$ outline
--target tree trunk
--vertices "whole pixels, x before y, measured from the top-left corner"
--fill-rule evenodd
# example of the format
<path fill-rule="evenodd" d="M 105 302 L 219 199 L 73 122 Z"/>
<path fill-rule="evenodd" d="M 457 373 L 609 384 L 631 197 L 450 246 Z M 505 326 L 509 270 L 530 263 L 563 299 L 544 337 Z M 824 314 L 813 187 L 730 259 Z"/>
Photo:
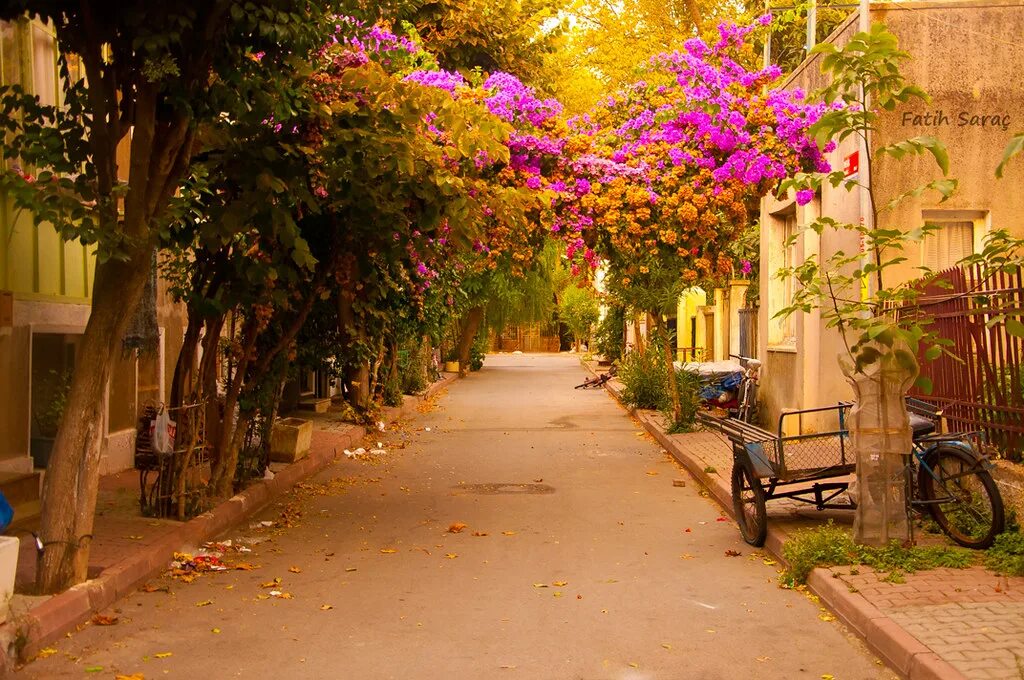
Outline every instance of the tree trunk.
<path fill-rule="evenodd" d="M 460 376 L 464 376 L 469 370 L 470 357 L 472 346 L 484 316 L 484 306 L 478 306 L 470 309 L 464 318 L 461 327 L 457 355 L 460 363 L 459 370 Z"/>
<path fill-rule="evenodd" d="M 644 349 L 644 342 L 641 330 L 639 314 L 633 314 L 633 322 L 635 342 L 635 350 L 643 355 Z"/>
<path fill-rule="evenodd" d="M 673 426 L 677 424 L 681 417 L 681 404 L 678 391 L 677 378 L 674 365 L 674 355 L 671 334 L 663 322 L 660 313 L 653 316 L 656 335 L 660 335 L 663 344 L 665 365 L 667 372 L 667 384 L 672 406 L 672 412 Z"/>
<path fill-rule="evenodd" d="M 39 535 L 43 549 L 37 565 L 37 587 L 41 593 L 56 593 L 86 579 L 98 486 L 99 459 L 105 422 L 104 412 L 106 390 L 123 335 L 142 294 L 149 272 L 153 248 L 146 246 L 136 250 L 128 260 L 113 259 L 97 263 L 92 310 L 80 345 L 65 414 L 58 431 L 42 491 L 42 512 Z"/>

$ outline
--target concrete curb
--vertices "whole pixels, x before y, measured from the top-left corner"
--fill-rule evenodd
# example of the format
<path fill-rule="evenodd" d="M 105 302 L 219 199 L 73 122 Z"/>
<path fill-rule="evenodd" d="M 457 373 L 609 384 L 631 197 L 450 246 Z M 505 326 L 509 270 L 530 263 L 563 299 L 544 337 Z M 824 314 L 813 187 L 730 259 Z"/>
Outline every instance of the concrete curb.
<path fill-rule="evenodd" d="M 0 626 L 0 677 L 5 677 L 12 670 L 13 662 L 30 658 L 52 642 L 86 622 L 94 615 L 134 591 L 142 584 L 165 570 L 170 556 L 183 546 L 200 544 L 210 540 L 260 510 L 304 479 L 321 470 L 336 459 L 340 448 L 352 447 L 368 433 L 366 427 L 354 425 L 345 433 L 336 433 L 338 440 L 333 451 L 314 452 L 278 472 L 273 479 L 257 481 L 241 492 L 208 511 L 178 526 L 176 530 L 158 543 L 142 547 L 102 572 L 98 577 L 77 585 L 38 604 L 16 620 L 10 620 Z M 383 417 L 388 424 L 416 412 L 421 403 L 458 379 L 459 375 L 446 373 L 420 396 L 406 396 L 401 407 L 386 409 Z"/>
<path fill-rule="evenodd" d="M 846 626 L 857 633 L 893 670 L 909 680 L 967 680 L 964 675 L 860 595 L 849 592 L 848 588 L 827 569 L 817 568 L 809 576 L 807 586 Z M 701 461 L 687 454 L 679 444 L 671 439 L 653 414 L 632 408 L 622 402 L 620 391 L 609 381 L 605 385 L 607 390 L 625 410 L 632 414 L 657 441 L 667 451 L 701 484 L 706 488 L 710 496 L 735 520 L 731 490 L 720 477 L 704 472 Z M 782 548 L 788 537 L 787 533 L 769 524 L 765 549 L 783 563 Z M 598 375 L 592 366 L 581 360 L 581 365 L 594 376 Z"/>

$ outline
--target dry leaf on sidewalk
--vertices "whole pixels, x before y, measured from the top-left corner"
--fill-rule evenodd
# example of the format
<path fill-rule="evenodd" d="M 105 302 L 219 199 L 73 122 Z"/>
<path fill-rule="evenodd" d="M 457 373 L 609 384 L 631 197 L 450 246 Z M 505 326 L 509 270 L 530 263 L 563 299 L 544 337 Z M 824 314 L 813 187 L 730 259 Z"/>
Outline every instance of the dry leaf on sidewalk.
<path fill-rule="evenodd" d="M 450 533 L 459 533 L 463 531 L 468 525 L 464 523 L 454 523 L 449 526 L 447 531 Z"/>
<path fill-rule="evenodd" d="M 302 571 L 301 567 L 296 566 L 292 566 L 287 570 L 291 573 L 301 573 Z"/>
<path fill-rule="evenodd" d="M 97 614 L 92 617 L 91 622 L 96 625 L 104 626 L 108 626 L 117 624 L 120 618 L 116 616 L 110 616 L 99 614 Z"/>

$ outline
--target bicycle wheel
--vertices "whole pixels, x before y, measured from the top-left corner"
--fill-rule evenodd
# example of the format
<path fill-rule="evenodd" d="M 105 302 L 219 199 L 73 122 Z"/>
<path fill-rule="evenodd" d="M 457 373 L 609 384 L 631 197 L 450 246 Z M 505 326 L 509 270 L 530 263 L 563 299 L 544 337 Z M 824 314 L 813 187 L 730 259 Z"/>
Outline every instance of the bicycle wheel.
<path fill-rule="evenodd" d="M 756 547 L 763 546 L 766 539 L 767 527 L 766 499 L 764 490 L 749 461 L 738 457 L 734 461 L 732 472 L 732 493 L 734 513 L 742 535 L 745 542 Z"/>
<path fill-rule="evenodd" d="M 982 467 L 980 459 L 975 455 L 957 447 L 940 445 L 925 456 L 925 464 L 931 469 L 931 473 L 922 467 L 918 470 L 919 496 L 925 502 L 932 517 L 944 532 L 957 543 L 966 547 L 981 549 L 991 546 L 996 535 L 1002 532 L 1005 526 L 1004 507 L 999 491 L 989 472 Z"/>

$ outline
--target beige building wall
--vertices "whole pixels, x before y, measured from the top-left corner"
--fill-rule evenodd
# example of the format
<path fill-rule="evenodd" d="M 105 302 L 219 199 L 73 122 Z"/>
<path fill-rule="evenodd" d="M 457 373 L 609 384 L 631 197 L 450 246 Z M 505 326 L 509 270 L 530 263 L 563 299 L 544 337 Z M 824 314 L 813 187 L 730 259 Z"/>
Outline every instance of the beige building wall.
<path fill-rule="evenodd" d="M 910 199 L 880 216 L 879 226 L 912 229 L 930 222 L 944 222 L 970 231 L 970 240 L 977 249 L 988 229 L 1001 227 L 1024 237 L 1024 163 L 1016 162 L 998 182 L 993 173 L 1012 134 L 1024 130 L 1024 41 L 1024 2 L 962 2 L 871 5 L 871 21 L 884 21 L 911 57 L 902 67 L 907 80 L 924 88 L 933 98 L 929 105 L 918 103 L 883 115 L 872 143 L 873 149 L 917 135 L 935 135 L 947 145 L 951 162 L 950 176 L 959 180 L 958 192 L 941 205 L 933 193 Z M 826 187 L 807 207 L 769 197 L 761 201 L 761 307 L 759 323 L 759 352 L 765 361 L 760 394 L 768 424 L 775 425 L 781 412 L 823 405 L 853 396 L 836 362 L 846 348 L 835 329 L 826 329 L 818 313 L 797 313 L 786 322 L 772 317 L 788 298 L 787 284 L 772 276 L 782 266 L 796 264 L 815 252 L 826 258 L 835 251 L 855 252 L 861 248 L 856 234 L 825 232 L 821 237 L 800 229 L 820 214 L 856 224 L 861 216 L 860 192 Z M 880 206 L 903 192 L 941 176 L 930 155 L 922 158 L 882 159 L 871 170 Z M 903 253 L 909 261 L 889 271 L 886 285 L 919 277 L 918 267 L 954 251 L 945 241 L 931 245 L 931 251 L 911 242 Z M 813 91 L 825 84 L 817 55 L 805 61 L 788 79 L 786 87 Z M 853 15 L 827 39 L 842 44 L 857 31 L 857 15 Z M 843 168 L 847 157 L 857 149 L 850 139 L 828 157 L 834 169 Z M 796 244 L 787 256 L 782 245 L 786 235 L 797 232 Z"/>

